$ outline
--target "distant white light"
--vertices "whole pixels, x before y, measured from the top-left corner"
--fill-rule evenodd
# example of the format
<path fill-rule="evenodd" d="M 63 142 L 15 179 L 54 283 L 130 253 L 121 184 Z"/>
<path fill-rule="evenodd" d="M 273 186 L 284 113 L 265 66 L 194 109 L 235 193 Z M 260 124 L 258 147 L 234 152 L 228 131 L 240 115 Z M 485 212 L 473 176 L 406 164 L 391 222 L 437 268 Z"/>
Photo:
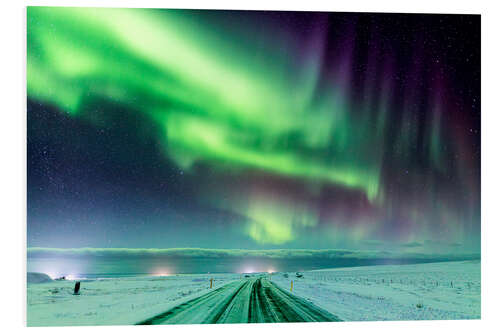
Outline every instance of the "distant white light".
<path fill-rule="evenodd" d="M 55 279 L 61 277 L 61 274 L 53 272 L 46 272 L 46 273 L 51 279 Z"/>
<path fill-rule="evenodd" d="M 255 272 L 253 267 L 247 267 L 243 269 L 242 273 L 253 273 Z"/>

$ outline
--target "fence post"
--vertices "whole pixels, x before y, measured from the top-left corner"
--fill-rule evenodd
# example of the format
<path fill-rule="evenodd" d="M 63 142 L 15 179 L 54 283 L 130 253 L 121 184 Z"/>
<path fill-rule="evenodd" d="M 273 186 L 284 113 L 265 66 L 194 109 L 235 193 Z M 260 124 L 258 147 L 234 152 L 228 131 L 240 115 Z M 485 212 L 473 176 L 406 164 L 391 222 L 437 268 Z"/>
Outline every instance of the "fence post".
<path fill-rule="evenodd" d="M 293 280 L 291 280 L 291 285 L 290 290 L 292 293 L 293 287 Z"/>
<path fill-rule="evenodd" d="M 210 289 L 212 289 L 213 279 L 214 278 L 210 278 Z"/>
<path fill-rule="evenodd" d="M 79 295 L 80 285 L 80 281 L 77 281 L 75 284 L 74 289 L 74 293 L 72 294 L 76 295 Z"/>

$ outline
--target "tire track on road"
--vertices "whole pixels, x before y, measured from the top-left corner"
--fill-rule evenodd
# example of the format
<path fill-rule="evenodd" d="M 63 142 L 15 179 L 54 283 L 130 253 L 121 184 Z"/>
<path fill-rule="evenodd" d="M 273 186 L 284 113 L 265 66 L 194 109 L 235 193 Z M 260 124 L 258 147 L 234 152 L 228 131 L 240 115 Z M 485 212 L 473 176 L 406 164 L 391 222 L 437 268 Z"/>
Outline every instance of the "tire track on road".
<path fill-rule="evenodd" d="M 284 290 L 268 280 L 260 278 L 233 282 L 202 296 L 184 303 L 144 321 L 137 324 L 140 325 L 177 324 L 237 323 L 260 323 L 283 322 L 318 322 L 341 321 L 338 317 L 321 308 L 307 301 Z"/>

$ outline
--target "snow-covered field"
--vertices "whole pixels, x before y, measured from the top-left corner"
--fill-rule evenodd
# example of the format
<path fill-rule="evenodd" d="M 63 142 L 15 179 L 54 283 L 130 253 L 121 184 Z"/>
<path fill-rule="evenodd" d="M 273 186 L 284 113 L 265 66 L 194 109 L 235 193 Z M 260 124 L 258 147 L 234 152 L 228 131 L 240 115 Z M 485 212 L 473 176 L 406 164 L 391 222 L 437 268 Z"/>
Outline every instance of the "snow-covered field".
<path fill-rule="evenodd" d="M 295 277 L 295 272 L 289 273 L 287 278 L 284 273 L 273 273 L 271 280 L 286 290 L 290 289 L 291 280 L 294 281 L 293 294 L 303 297 L 346 321 L 377 320 L 452 319 L 469 319 L 480 318 L 480 261 L 475 261 L 407 265 L 373 266 L 324 270 L 304 272 L 302 278 Z M 28 283 L 27 298 L 27 320 L 29 326 L 100 325 L 119 325 L 133 324 L 167 310 L 190 299 L 197 297 L 209 292 L 210 278 L 214 278 L 214 288 L 242 278 L 240 274 L 200 274 L 193 275 L 153 276 L 81 280 L 81 295 L 72 295 L 74 285 L 74 281 L 56 281 L 40 283 Z"/>
<path fill-rule="evenodd" d="M 306 299 L 336 315 L 343 320 L 352 321 L 452 319 L 479 319 L 481 314 L 481 295 L 480 261 L 466 261 L 407 265 L 388 265 L 359 267 L 312 271 L 303 273 L 303 278 L 296 278 L 294 274 L 289 274 L 289 278 L 285 278 L 282 274 L 277 274 L 272 277 L 272 281 L 284 288 L 290 290 L 290 280 L 293 280 L 293 293 Z"/>
<path fill-rule="evenodd" d="M 73 295 L 75 281 L 55 281 L 43 283 L 28 283 L 27 296 L 27 326 L 33 326 L 105 325 L 123 325 L 134 324 L 164 311 L 188 300 L 210 292 L 210 278 L 214 278 L 213 289 L 240 278 L 240 274 L 197 274 L 195 275 L 152 276 L 81 280 L 80 295 Z"/>

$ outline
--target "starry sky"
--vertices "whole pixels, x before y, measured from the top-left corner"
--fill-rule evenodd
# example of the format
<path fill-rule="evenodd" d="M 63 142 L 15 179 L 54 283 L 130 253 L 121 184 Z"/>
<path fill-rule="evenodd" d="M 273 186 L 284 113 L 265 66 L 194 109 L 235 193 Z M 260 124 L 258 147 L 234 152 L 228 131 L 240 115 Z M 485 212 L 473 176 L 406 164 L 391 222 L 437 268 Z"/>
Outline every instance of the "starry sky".
<path fill-rule="evenodd" d="M 27 7 L 27 247 L 66 248 L 197 248 L 220 249 L 323 249 L 376 250 L 423 253 L 480 253 L 480 15 L 442 15 L 292 12 Z"/>

